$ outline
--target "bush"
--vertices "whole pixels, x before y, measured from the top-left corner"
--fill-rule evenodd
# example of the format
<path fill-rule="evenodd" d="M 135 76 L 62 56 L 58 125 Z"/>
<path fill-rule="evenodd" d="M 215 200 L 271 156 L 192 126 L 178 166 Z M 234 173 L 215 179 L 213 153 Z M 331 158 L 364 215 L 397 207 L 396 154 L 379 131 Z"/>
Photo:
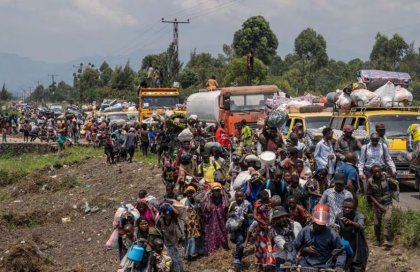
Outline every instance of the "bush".
<path fill-rule="evenodd" d="M 2 187 L 10 185 L 16 183 L 22 178 L 25 176 L 25 173 L 20 173 L 13 171 L 12 172 L 0 169 L 0 187 Z"/>
<path fill-rule="evenodd" d="M 412 248 L 416 248 L 420 247 L 420 211 L 412 211 L 404 212 L 398 209 L 399 208 L 394 208 L 392 215 L 392 221 L 391 228 L 394 235 L 396 239 L 402 243 L 405 247 Z M 359 203 L 358 210 L 365 215 L 366 221 L 366 233 L 369 240 L 374 240 L 373 221 L 373 209 L 364 196 L 358 197 Z"/>
<path fill-rule="evenodd" d="M 81 179 L 78 176 L 74 175 L 69 175 L 64 177 L 59 187 L 59 189 L 63 190 L 67 189 L 71 189 L 83 185 L 83 183 Z"/>

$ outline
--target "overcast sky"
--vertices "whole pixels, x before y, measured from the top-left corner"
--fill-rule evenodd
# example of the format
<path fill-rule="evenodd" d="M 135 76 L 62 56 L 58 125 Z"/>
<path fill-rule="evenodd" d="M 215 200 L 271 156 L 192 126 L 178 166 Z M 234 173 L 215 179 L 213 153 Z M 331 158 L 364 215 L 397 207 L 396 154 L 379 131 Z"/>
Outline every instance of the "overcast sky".
<path fill-rule="evenodd" d="M 198 52 L 221 53 L 223 43 L 231 44 L 234 34 L 248 17 L 258 15 L 265 16 L 279 41 L 278 53 L 283 57 L 293 51 L 294 38 L 305 28 L 312 27 L 326 39 L 328 56 L 332 58 L 347 61 L 354 58 L 368 59 L 377 31 L 389 35 L 399 32 L 409 42 L 416 41 L 416 49 L 420 44 L 420 0 L 363 0 L 342 1 L 338 0 L 159 0 L 0 0 L 0 53 L 12 53 L 48 62 L 66 62 L 86 56 L 124 56 L 139 53 L 143 55 L 159 53 L 167 48 L 172 38 L 172 25 L 161 23 L 161 18 L 183 20 L 190 19 L 190 25 L 180 25 L 179 33 L 181 57 L 185 62 L 190 51 L 196 48 Z"/>

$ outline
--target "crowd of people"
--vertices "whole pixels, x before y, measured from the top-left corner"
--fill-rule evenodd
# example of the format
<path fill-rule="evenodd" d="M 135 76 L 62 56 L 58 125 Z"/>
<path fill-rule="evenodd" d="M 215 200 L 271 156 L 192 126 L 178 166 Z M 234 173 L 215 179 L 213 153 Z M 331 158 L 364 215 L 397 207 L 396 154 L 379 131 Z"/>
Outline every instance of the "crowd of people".
<path fill-rule="evenodd" d="M 365 217 L 357 209 L 360 196 L 365 196 L 374 215 L 374 233 L 377 246 L 392 247 L 391 217 L 394 199 L 398 199 L 398 185 L 395 164 L 389 152 L 385 126 L 382 122 L 375 125 L 376 130 L 363 143 L 353 136 L 353 126 L 344 125 L 342 135 L 333 142 L 333 130 L 324 127 L 321 140 L 316 143 L 300 123 L 293 128 L 293 132 L 284 139 L 279 128 L 266 126 L 254 132 L 244 119 L 237 124 L 233 137 L 227 135 L 223 121 L 216 127 L 208 126 L 205 121 L 199 121 L 196 116 L 189 117 L 184 129 L 175 128 L 164 121 L 151 126 L 136 123 L 119 125 L 100 118 L 89 117 L 65 116 L 63 120 L 29 112 L 20 117 L 3 115 L 1 119 L 3 142 L 9 133 L 21 131 L 26 142 L 32 141 L 51 130 L 61 149 L 68 140 L 75 144 L 82 138 L 87 142 L 103 148 L 109 164 L 124 161 L 131 162 L 137 149 L 146 157 L 150 153 L 156 154 L 158 164 L 162 170 L 162 178 L 166 191 L 160 196 L 151 196 L 141 189 L 135 205 L 126 205 L 116 213 L 114 220 L 115 232 L 108 244 L 114 244 L 118 249 L 123 271 L 183 271 L 184 263 L 211 254 L 220 248 L 229 249 L 230 241 L 235 247 L 232 262 L 237 271 L 243 270 L 244 247 L 254 243 L 255 263 L 260 271 L 281 271 L 294 265 L 352 271 L 365 271 L 368 258 L 368 247 L 364 233 Z M 140 245 L 146 250 L 141 262 L 128 259 L 128 252 L 133 245 Z M 266 163 L 260 155 L 264 152 L 271 152 L 276 160 Z"/>
<path fill-rule="evenodd" d="M 396 168 L 388 149 L 384 124 L 376 123 L 376 130 L 363 144 L 352 135 L 354 127 L 344 126 L 342 135 L 332 144 L 333 132 L 329 127 L 322 130 L 323 137 L 316 144 L 298 124 L 287 138 L 283 138 L 278 128 L 266 126 L 253 132 L 245 120 L 239 123 L 232 138 L 227 137 L 223 121 L 215 129 L 191 115 L 184 131 L 173 132 L 163 122 L 152 129 L 145 126 L 128 128 L 125 144 L 131 162 L 133 152 L 138 148 L 146 155 L 152 143 L 162 172 L 162 180 L 165 185 L 165 192 L 158 196 L 151 196 L 144 189 L 139 192 L 137 202 L 129 206 L 120 207 L 114 218 L 114 232 L 107 244 L 117 246 L 121 262 L 121 271 L 183 271 L 184 264 L 234 245 L 232 263 L 237 272 L 244 270 L 244 248 L 249 245 L 254 244 L 255 263 L 258 271 L 281 271 L 299 265 L 303 267 L 330 268 L 340 271 L 366 271 L 369 252 L 365 234 L 365 216 L 358 211 L 359 198 L 364 195 L 374 213 L 374 227 L 377 246 L 392 247 L 391 217 L 394 199 L 398 198 L 399 187 L 396 178 Z M 130 252 L 135 245 L 139 245 L 145 250 L 141 261 L 130 258 Z M 276 160 L 268 163 L 260 156 L 261 152 L 272 152 Z M 110 147 L 105 146 L 105 153 L 109 154 Z"/>

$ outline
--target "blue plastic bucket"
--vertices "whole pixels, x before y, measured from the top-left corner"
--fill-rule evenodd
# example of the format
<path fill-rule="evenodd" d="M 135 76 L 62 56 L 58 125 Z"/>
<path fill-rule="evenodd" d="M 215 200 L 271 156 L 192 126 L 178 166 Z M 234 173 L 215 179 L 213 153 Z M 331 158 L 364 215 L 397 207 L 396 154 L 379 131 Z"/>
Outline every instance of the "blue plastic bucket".
<path fill-rule="evenodd" d="M 133 245 L 129 248 L 127 256 L 128 258 L 128 259 L 134 262 L 141 262 L 143 258 L 144 252 L 144 248 L 138 245 Z"/>

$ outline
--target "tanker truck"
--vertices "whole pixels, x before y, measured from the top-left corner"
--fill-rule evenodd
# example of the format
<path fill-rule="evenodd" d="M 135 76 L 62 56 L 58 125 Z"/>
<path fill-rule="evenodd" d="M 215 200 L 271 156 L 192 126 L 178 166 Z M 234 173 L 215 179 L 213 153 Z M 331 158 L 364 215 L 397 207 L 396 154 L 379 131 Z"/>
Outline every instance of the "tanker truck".
<path fill-rule="evenodd" d="M 215 124 L 223 120 L 225 123 L 226 130 L 229 136 L 233 136 L 235 129 L 235 125 L 245 118 L 248 125 L 254 130 L 257 126 L 257 121 L 264 120 L 265 116 L 264 110 L 265 106 L 265 102 L 267 98 L 272 98 L 274 94 L 278 94 L 279 90 L 277 86 L 273 85 L 263 85 L 261 86 L 253 86 L 227 87 L 211 91 L 209 90 L 202 90 L 189 96 L 186 103 L 187 111 L 187 116 L 193 115 L 197 115 L 198 119 L 206 121 L 209 124 Z"/>

